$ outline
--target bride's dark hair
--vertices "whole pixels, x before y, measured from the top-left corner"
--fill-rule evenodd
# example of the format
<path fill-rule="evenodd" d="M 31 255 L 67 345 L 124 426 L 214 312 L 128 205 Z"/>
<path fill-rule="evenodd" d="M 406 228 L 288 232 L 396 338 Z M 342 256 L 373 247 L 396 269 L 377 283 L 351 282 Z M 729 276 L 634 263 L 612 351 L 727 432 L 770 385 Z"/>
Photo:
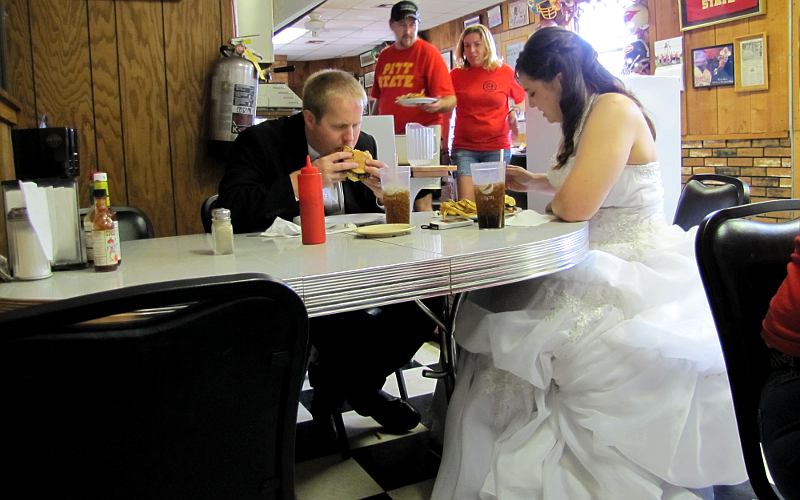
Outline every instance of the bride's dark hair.
<path fill-rule="evenodd" d="M 559 105 L 563 116 L 562 123 L 563 142 L 561 150 L 557 156 L 557 164 L 555 168 L 561 168 L 573 154 L 575 149 L 575 135 L 587 105 L 587 97 L 591 94 L 617 93 L 625 95 L 634 101 L 642 111 L 652 134 L 655 139 L 655 130 L 652 122 L 644 111 L 640 102 L 624 85 L 620 80 L 609 73 L 597 60 L 597 52 L 583 39 L 571 31 L 558 27 L 545 27 L 536 31 L 527 41 L 516 62 L 516 74 L 523 74 L 530 79 L 551 82 L 560 72 L 562 93 Z"/>

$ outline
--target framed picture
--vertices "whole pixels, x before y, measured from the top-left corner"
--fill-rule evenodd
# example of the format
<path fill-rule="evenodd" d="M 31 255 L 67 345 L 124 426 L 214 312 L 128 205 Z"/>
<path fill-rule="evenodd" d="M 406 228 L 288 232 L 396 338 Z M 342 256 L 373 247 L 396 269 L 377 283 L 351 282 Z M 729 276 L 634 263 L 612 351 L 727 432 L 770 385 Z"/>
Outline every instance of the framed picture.
<path fill-rule="evenodd" d="M 501 9 L 500 5 L 498 5 L 493 7 L 487 11 L 488 23 L 488 27 L 491 28 L 502 24 L 502 16 Z"/>
<path fill-rule="evenodd" d="M 733 49 L 733 44 L 725 44 L 721 45 L 713 46 L 692 49 L 692 60 L 693 84 L 694 88 L 711 87 L 729 85 L 734 85 L 735 79 Z"/>
<path fill-rule="evenodd" d="M 527 0 L 520 0 L 509 3 L 509 29 L 512 29 L 525 26 L 529 24 L 529 8 Z"/>
<path fill-rule="evenodd" d="M 684 31 L 752 16 L 764 14 L 766 10 L 766 0 L 711 1 L 707 0 L 678 0 L 680 27 L 681 31 Z"/>
<path fill-rule="evenodd" d="M 517 39 L 506 41 L 505 48 L 505 63 L 509 65 L 512 69 L 515 68 L 516 62 L 519 55 L 522 50 L 523 50 L 526 40 L 525 38 L 521 38 Z"/>
<path fill-rule="evenodd" d="M 375 63 L 376 61 L 375 57 L 372 50 L 359 54 L 360 63 L 360 67 L 365 67 Z"/>
<path fill-rule="evenodd" d="M 767 90 L 769 86 L 768 79 L 768 55 L 766 34 L 762 32 L 734 38 L 735 66 L 737 72 L 735 86 L 736 91 L 741 92 Z"/>
<path fill-rule="evenodd" d="M 464 27 L 466 28 L 480 23 L 480 16 L 474 16 L 464 20 Z"/>
<path fill-rule="evenodd" d="M 371 71 L 364 74 L 364 84 L 365 88 L 369 88 L 373 86 L 375 73 L 374 71 Z"/>
<path fill-rule="evenodd" d="M 443 50 L 445 51 L 441 51 L 441 54 L 446 66 L 449 72 L 452 68 L 452 51 L 450 50 Z"/>

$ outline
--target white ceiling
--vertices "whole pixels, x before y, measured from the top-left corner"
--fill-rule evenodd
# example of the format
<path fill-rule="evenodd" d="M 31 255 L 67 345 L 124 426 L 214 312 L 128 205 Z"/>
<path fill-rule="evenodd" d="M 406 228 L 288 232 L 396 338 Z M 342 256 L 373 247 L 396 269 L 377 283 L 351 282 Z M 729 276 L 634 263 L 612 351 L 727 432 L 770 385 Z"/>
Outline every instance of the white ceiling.
<path fill-rule="evenodd" d="M 318 33 L 318 37 L 314 39 L 323 43 L 309 43 L 312 39 L 310 32 L 288 44 L 274 47 L 275 55 L 285 55 L 291 61 L 310 61 L 352 56 L 356 56 L 371 49 L 376 45 L 386 40 L 393 41 L 394 37 L 388 25 L 391 6 L 394 2 L 390 0 L 328 0 L 315 10 L 325 22 L 325 29 Z M 415 0 L 420 10 L 420 31 L 436 26 L 476 11 L 484 10 L 501 2 L 497 0 Z M 309 17 L 305 16 L 291 26 L 302 27 Z"/>

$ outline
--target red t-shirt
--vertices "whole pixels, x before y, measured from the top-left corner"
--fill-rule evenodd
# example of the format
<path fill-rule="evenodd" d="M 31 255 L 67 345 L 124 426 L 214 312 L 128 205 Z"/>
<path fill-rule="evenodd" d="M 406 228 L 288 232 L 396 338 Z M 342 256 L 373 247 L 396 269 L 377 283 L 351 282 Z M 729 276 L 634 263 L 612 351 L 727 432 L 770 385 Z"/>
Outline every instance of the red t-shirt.
<path fill-rule="evenodd" d="M 426 41 L 418 39 L 409 49 L 400 50 L 391 45 L 385 48 L 380 54 L 375 69 L 375 81 L 370 95 L 378 100 L 378 115 L 394 115 L 395 134 L 405 134 L 405 124 L 410 123 L 418 123 L 428 126 L 443 123 L 442 114 L 423 111 L 420 107 L 404 107 L 395 103 L 395 99 L 405 94 L 425 91 L 425 96 L 432 97 L 450 96 L 455 94 L 452 83 L 443 59 L 438 49 Z"/>
<path fill-rule="evenodd" d="M 768 346 L 795 357 L 800 357 L 800 234 L 795 239 L 795 249 L 791 256 L 790 262 L 787 266 L 787 276 L 770 302 L 770 306 L 762 325 L 762 336 Z"/>
<path fill-rule="evenodd" d="M 510 66 L 505 64 L 494 70 L 487 70 L 482 67 L 473 67 L 457 68 L 451 71 L 451 76 L 456 92 L 457 100 L 453 148 L 457 148 L 478 151 L 487 151 L 507 149 L 511 146 L 510 132 L 507 120 L 509 98 L 516 103 L 522 103 L 526 94 L 515 78 L 514 72 Z"/>

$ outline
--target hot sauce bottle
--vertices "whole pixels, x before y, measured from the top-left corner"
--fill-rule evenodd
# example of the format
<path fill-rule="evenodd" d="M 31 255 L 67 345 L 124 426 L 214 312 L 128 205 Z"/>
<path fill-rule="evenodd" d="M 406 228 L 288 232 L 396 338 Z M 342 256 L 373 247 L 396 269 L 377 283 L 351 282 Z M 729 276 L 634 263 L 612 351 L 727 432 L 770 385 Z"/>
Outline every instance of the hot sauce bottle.
<path fill-rule="evenodd" d="M 114 214 L 107 204 L 107 193 L 105 189 L 95 189 L 93 193 L 95 202 L 92 234 L 94 261 L 94 267 L 97 272 L 113 271 L 117 269 L 119 265 L 120 257 L 115 228 Z"/>

